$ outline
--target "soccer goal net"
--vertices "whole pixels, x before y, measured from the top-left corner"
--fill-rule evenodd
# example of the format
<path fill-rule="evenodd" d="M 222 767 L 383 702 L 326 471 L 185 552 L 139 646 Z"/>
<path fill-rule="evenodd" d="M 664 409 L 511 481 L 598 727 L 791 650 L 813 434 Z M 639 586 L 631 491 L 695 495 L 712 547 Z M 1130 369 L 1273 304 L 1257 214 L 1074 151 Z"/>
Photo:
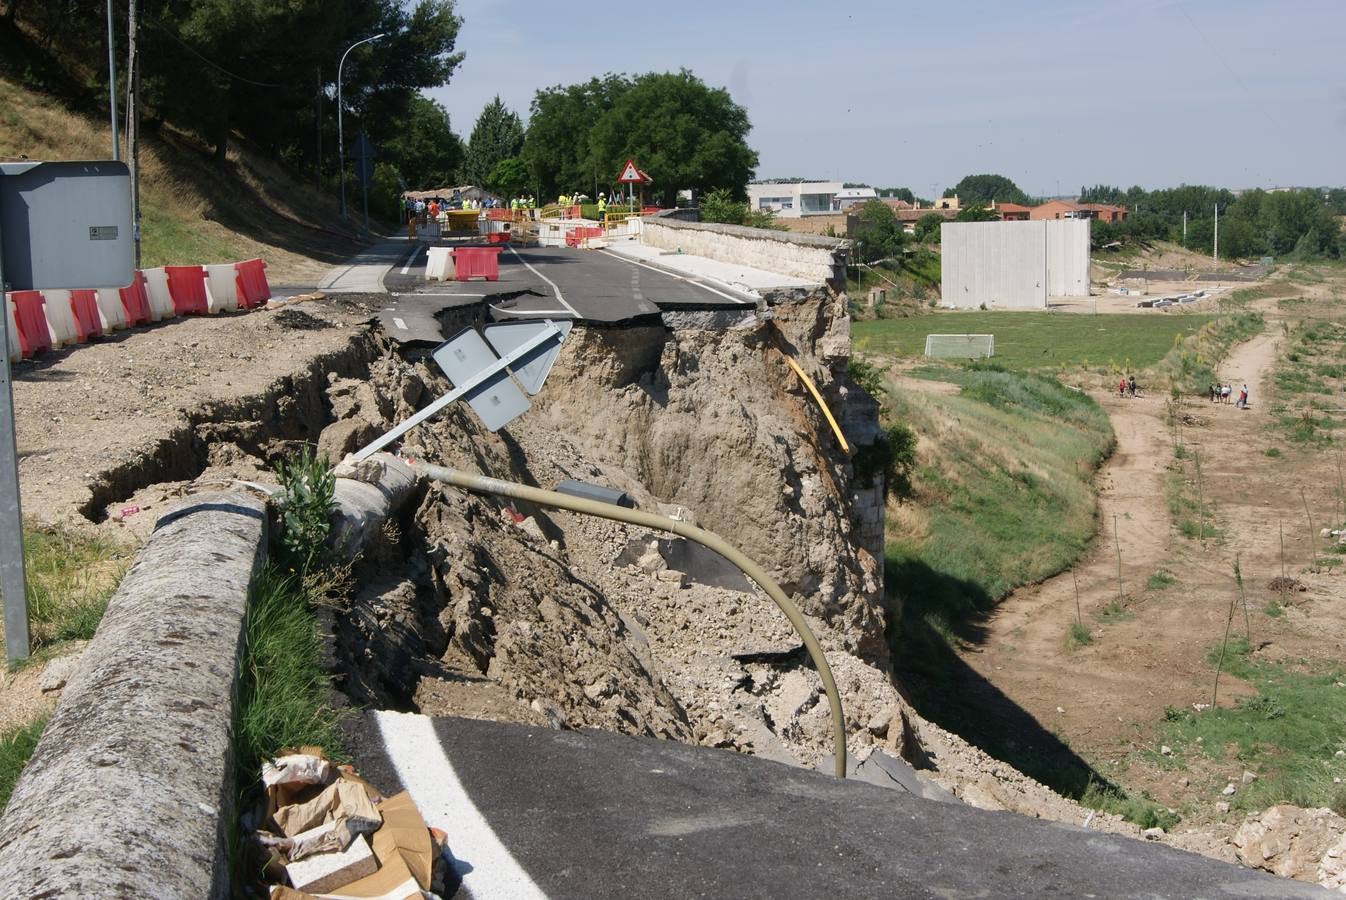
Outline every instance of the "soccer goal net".
<path fill-rule="evenodd" d="M 992 357 L 994 353 L 994 334 L 931 334 L 927 336 L 925 347 L 925 356 L 929 358 L 965 358 Z"/>

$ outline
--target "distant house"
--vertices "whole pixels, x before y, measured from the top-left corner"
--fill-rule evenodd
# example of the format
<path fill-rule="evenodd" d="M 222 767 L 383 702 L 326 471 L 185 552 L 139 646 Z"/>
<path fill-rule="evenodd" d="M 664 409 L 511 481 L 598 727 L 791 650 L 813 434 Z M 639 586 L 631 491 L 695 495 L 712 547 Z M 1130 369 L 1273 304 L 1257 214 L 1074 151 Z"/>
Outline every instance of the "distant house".
<path fill-rule="evenodd" d="M 952 210 L 957 211 L 961 209 L 960 205 L 960 201 L 957 195 L 953 195 L 955 196 L 938 198 L 932 202 L 931 208 L 939 210 Z"/>
<path fill-rule="evenodd" d="M 1106 222 L 1122 221 L 1126 219 L 1128 210 L 1124 207 L 1103 204 L 1081 203 L 1064 200 L 1052 200 L 1031 209 L 1028 218 L 1032 220 L 1057 219 L 1096 219 Z"/>
<path fill-rule="evenodd" d="M 838 196 L 843 190 L 842 182 L 789 182 L 783 183 L 769 182 L 765 183 L 750 183 L 747 187 L 749 206 L 753 211 L 770 210 L 782 218 L 797 218 L 802 216 L 828 214 L 840 211 Z"/>
<path fill-rule="evenodd" d="M 953 221 L 958 214 L 958 209 L 950 209 L 914 208 L 905 201 L 898 201 L 887 200 L 883 201 L 894 209 L 895 218 L 902 226 L 906 233 L 914 233 L 916 222 L 925 216 L 933 214 L 946 221 Z M 857 234 L 859 229 L 858 210 L 852 209 L 846 215 L 846 233 L 849 237 Z M 896 207 L 895 203 L 903 203 L 906 207 Z"/>
<path fill-rule="evenodd" d="M 836 208 L 843 211 L 878 198 L 877 192 L 871 186 L 861 188 L 844 188 L 835 195 Z"/>
<path fill-rule="evenodd" d="M 1027 221 L 1030 217 L 1031 210 L 1029 206 L 1006 202 L 998 203 L 993 202 L 991 208 L 999 217 L 1001 221 Z"/>

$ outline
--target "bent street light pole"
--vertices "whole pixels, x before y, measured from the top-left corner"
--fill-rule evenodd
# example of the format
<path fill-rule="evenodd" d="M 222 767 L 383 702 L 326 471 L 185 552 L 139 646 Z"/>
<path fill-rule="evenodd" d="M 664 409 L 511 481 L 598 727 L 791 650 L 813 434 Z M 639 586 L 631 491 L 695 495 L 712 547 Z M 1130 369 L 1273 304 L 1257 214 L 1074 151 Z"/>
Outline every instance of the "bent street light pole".
<path fill-rule="evenodd" d="M 346 218 L 345 184 L 342 91 L 342 70 L 346 56 L 356 47 L 386 36 L 386 33 L 380 33 L 350 45 L 343 54 L 339 61 L 337 80 L 338 143 L 339 155 L 339 173 L 340 189 L 339 212 L 341 217 Z"/>

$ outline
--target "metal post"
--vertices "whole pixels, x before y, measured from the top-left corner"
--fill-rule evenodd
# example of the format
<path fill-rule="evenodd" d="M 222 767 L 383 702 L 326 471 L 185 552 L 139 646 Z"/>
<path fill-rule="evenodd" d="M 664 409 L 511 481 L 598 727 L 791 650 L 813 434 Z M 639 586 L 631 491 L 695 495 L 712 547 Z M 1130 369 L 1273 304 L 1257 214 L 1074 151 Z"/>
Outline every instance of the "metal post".
<path fill-rule="evenodd" d="M 120 160 L 120 153 L 116 95 L 116 80 L 114 54 L 115 47 L 113 29 L 113 21 L 112 0 L 106 0 L 107 46 L 111 135 L 112 160 Z"/>
<path fill-rule="evenodd" d="M 343 112 L 342 97 L 342 73 L 346 56 L 357 46 L 386 36 L 386 32 L 375 35 L 357 42 L 348 47 L 340 59 L 338 69 L 336 86 L 337 91 L 338 135 L 339 167 L 340 197 L 339 204 L 339 213 L 344 219 L 346 216 L 345 185 L 344 152 Z"/>
<path fill-rule="evenodd" d="M 322 150 L 321 133 L 322 129 L 321 118 L 321 109 L 322 87 L 321 66 L 316 68 L 317 76 L 317 85 L 315 119 L 316 141 L 316 184 L 318 191 L 322 189 L 321 175 L 322 159 Z"/>
<path fill-rule="evenodd" d="M 362 127 L 359 138 L 360 154 L 359 166 L 362 191 L 364 228 L 367 233 L 369 229 L 368 196 L 368 183 L 372 174 L 369 158 L 370 147 L 366 133 Z"/>
<path fill-rule="evenodd" d="M 11 665 L 30 656 L 30 642 L 23 549 L 22 517 L 18 476 L 16 437 L 9 355 L 9 316 L 6 308 L 0 316 L 0 344 L 4 358 L 0 368 L 0 592 L 3 596 L 6 655 Z M 0 254 L 0 298 L 4 287 L 3 260 Z"/>
<path fill-rule="evenodd" d="M 130 0 L 128 19 L 127 110 L 126 133 L 128 148 L 132 209 L 132 233 L 134 249 L 134 263 L 137 270 L 141 264 L 141 243 L 139 194 L 138 95 L 140 83 L 138 60 L 138 9 L 137 0 Z"/>
<path fill-rule="evenodd" d="M 1218 264 L 1218 202 L 1214 208 L 1214 231 L 1213 254 L 1213 261 Z"/>

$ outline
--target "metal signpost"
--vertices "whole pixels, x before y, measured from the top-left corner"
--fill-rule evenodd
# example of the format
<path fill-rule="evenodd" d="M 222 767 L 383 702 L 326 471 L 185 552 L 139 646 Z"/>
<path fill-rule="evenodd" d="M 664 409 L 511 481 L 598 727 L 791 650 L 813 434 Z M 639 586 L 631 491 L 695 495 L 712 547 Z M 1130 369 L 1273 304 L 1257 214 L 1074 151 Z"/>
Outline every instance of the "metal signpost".
<path fill-rule="evenodd" d="M 0 291 L 51 288 L 79 289 L 129 285 L 134 271 L 129 168 L 122 162 L 43 162 L 0 163 Z M 23 552 L 22 523 L 9 352 L 9 318 L 7 306 L 0 314 L 0 346 L 5 354 L 0 370 L 0 592 L 3 596 L 6 654 L 11 664 L 28 657 L 30 648 Z"/>
<path fill-rule="evenodd" d="M 433 358 L 456 387 L 354 454 L 355 460 L 363 460 L 391 444 L 412 429 L 460 399 L 465 399 L 490 431 L 496 431 L 530 408 L 530 403 L 520 390 L 520 384 L 530 396 L 538 393 L 559 352 L 561 344 L 571 328 L 571 321 L 534 320 L 497 323 L 483 327 L 484 336 L 468 327 L 434 351 Z"/>

